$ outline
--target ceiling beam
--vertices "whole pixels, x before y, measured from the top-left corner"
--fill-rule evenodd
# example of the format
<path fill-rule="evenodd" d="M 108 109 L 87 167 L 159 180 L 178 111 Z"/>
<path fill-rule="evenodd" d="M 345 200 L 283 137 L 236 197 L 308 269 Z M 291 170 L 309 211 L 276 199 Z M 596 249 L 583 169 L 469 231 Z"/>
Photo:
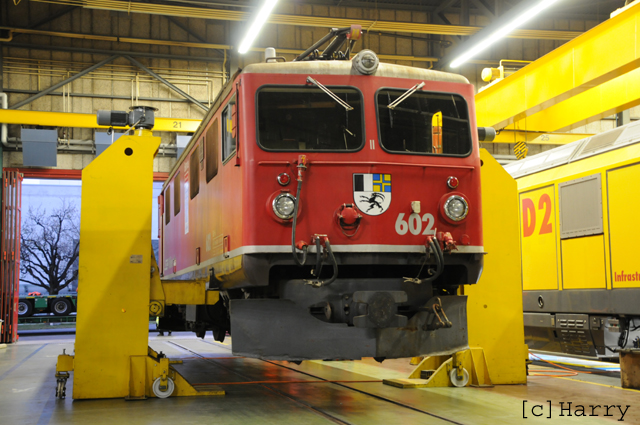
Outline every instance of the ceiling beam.
<path fill-rule="evenodd" d="M 39 98 L 48 94 L 65 85 L 70 83 L 75 80 L 87 74 L 96 70 L 104 65 L 113 61 L 119 57 L 118 55 L 114 55 L 81 71 L 66 79 L 58 83 L 53 85 L 46 89 L 14 105 L 10 106 L 10 109 L 17 109 L 25 105 L 30 103 Z"/>
<path fill-rule="evenodd" d="M 476 7 L 485 15 L 492 19 L 496 18 L 495 17 L 495 11 L 491 10 L 489 6 L 487 4 L 486 5 L 484 0 L 471 0 Z"/>
<path fill-rule="evenodd" d="M 30 29 L 34 29 L 46 24 L 63 16 L 79 8 L 78 6 L 69 6 L 59 10 L 55 13 L 46 17 L 41 20 L 29 25 L 28 28 Z"/>
<path fill-rule="evenodd" d="M 171 89 L 191 102 L 202 109 L 206 112 L 210 109 L 209 108 L 196 99 L 156 73 L 141 63 L 129 56 L 125 56 L 126 59 L 139 68 L 145 72 L 164 84 Z"/>
<path fill-rule="evenodd" d="M 223 62 L 222 58 L 215 58 L 198 56 L 166 54 L 139 52 L 120 50 L 85 48 L 67 46 L 20 43 L 10 42 L 12 43 L 4 43 L 4 48 L 9 48 L 13 47 L 31 50 L 59 51 L 83 53 L 101 55 L 111 55 L 115 54 L 123 56 L 127 55 L 135 57 L 142 57 L 175 60 L 181 60 L 205 62 Z"/>
<path fill-rule="evenodd" d="M 375 29 L 381 31 L 408 33 L 431 34 L 466 36 L 473 35 L 482 29 L 481 27 L 427 24 L 419 23 L 386 21 L 295 15 L 271 14 L 268 22 L 272 24 L 326 28 L 345 27 L 352 25 L 361 25 L 364 30 Z M 227 21 L 246 21 L 250 16 L 249 12 L 220 9 L 180 6 L 150 4 L 117 0 L 31 0 L 35 2 L 42 2 L 58 4 L 74 4 L 81 5 L 85 8 L 160 15 Z M 509 38 L 561 40 L 570 40 L 582 33 L 575 31 L 539 30 L 535 29 L 520 29 L 510 34 Z"/>

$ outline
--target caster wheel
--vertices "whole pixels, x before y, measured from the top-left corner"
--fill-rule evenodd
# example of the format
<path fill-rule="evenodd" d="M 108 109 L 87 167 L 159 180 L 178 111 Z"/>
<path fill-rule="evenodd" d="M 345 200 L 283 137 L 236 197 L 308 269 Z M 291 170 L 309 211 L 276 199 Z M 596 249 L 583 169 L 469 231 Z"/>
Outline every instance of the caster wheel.
<path fill-rule="evenodd" d="M 453 385 L 457 387 L 464 387 L 468 384 L 469 380 L 469 374 L 466 369 L 463 368 L 463 375 L 462 379 L 458 379 L 457 372 L 455 368 L 451 370 L 449 374 L 450 380 Z"/>
<path fill-rule="evenodd" d="M 171 378 L 167 378 L 167 387 L 165 391 L 160 389 L 161 378 L 157 378 L 154 382 L 152 388 L 154 394 L 159 398 L 168 398 L 173 392 L 175 388 L 175 384 Z"/>
<path fill-rule="evenodd" d="M 58 398 L 63 399 L 66 397 L 66 380 L 60 379 L 58 379 L 57 383 L 56 392 L 55 396 Z"/>

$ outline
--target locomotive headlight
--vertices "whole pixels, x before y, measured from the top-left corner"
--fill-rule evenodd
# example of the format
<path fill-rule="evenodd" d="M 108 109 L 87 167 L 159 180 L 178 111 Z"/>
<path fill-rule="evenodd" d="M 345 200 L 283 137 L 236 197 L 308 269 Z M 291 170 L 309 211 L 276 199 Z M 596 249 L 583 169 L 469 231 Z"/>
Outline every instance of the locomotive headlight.
<path fill-rule="evenodd" d="M 448 218 L 454 221 L 461 221 L 467 216 L 468 212 L 468 205 L 466 201 L 463 197 L 457 195 L 453 195 L 447 199 L 444 205 L 444 211 Z"/>
<path fill-rule="evenodd" d="M 276 216 L 280 218 L 285 220 L 290 219 L 293 217 L 295 206 L 295 197 L 288 193 L 282 193 L 276 197 L 273 202 L 273 210 Z"/>

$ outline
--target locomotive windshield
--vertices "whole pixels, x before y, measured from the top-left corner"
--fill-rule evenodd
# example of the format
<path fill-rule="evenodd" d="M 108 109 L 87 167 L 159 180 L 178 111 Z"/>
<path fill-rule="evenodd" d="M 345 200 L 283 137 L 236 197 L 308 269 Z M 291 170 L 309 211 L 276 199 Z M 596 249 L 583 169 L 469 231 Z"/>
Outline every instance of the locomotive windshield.
<path fill-rule="evenodd" d="M 312 87 L 288 86 L 290 87 L 264 87 L 258 92 L 257 101 L 258 127 L 257 134 L 258 142 L 264 149 L 284 151 L 353 151 L 361 148 L 364 142 L 362 97 L 357 89 L 345 87 L 329 87 L 330 91 L 354 109 L 349 110 L 318 88 Z"/>
<path fill-rule="evenodd" d="M 409 153 L 465 156 L 471 152 L 471 138 L 468 107 L 466 102 L 461 96 L 453 94 L 423 92 L 419 91 L 413 93 L 392 109 L 387 107 L 404 94 L 407 90 L 395 89 L 385 89 L 379 91 L 377 95 L 377 105 L 380 134 L 380 143 L 385 150 L 400 153 Z"/>

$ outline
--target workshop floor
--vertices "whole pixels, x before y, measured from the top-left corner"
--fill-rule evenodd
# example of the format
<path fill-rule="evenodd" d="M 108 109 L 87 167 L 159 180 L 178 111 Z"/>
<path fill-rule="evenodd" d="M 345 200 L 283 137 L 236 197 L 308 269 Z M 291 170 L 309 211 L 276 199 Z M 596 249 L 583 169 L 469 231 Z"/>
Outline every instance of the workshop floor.
<path fill-rule="evenodd" d="M 435 424 L 600 424 L 618 422 L 640 425 L 640 391 L 619 389 L 619 378 L 584 374 L 563 378 L 529 377 L 528 385 L 504 386 L 482 389 L 470 388 L 400 389 L 384 385 L 379 381 L 384 378 L 405 378 L 412 369 L 407 360 L 390 360 L 380 364 L 371 359 L 349 362 L 304 362 L 300 365 L 284 362 L 269 362 L 232 356 L 229 345 L 200 340 L 186 334 L 175 334 L 164 337 L 150 336 L 149 346 L 174 358 L 188 358 L 178 369 L 192 384 L 217 383 L 228 393 L 221 397 L 172 398 L 130 402 L 119 399 L 92 400 L 88 401 L 58 400 L 54 395 L 56 382 L 54 377 L 56 358 L 65 348 L 69 354 L 73 351 L 73 335 L 24 337 L 17 343 L 0 350 L 0 424 L 92 424 L 262 424 Z M 571 418 L 560 409 L 560 402 L 571 403 Z M 578 405 L 585 405 L 585 414 L 598 416 L 573 416 Z M 605 405 L 621 405 L 624 417 L 618 407 L 611 408 L 607 418 Z M 66 392 L 71 395 L 73 382 L 70 378 Z"/>

